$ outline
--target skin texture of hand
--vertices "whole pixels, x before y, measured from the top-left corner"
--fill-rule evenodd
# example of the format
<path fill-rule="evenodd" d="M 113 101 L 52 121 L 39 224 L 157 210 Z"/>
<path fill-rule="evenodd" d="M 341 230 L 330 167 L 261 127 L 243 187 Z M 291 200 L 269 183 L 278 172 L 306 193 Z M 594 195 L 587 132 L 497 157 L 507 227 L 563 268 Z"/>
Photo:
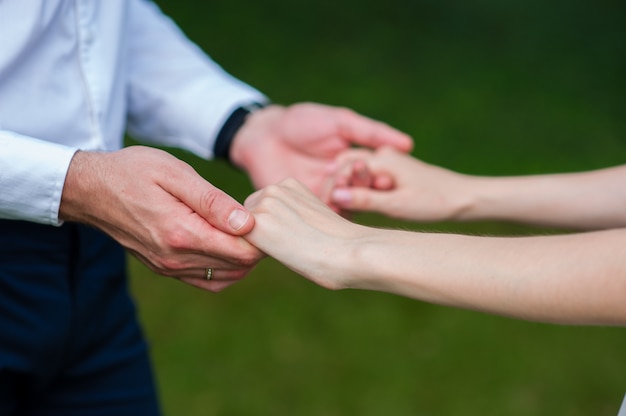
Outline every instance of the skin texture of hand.
<path fill-rule="evenodd" d="M 59 214 L 60 219 L 88 224 L 100 229 L 110 235 L 156 273 L 177 278 L 196 287 L 215 292 L 223 289 L 244 277 L 264 255 L 239 236 L 253 229 L 254 219 L 239 203 L 200 177 L 192 167 L 163 151 L 147 147 L 135 146 L 111 153 L 77 152 L 72 161 L 66 179 Z M 207 267 L 215 268 L 213 280 L 207 281 L 203 278 Z"/>
<path fill-rule="evenodd" d="M 252 194 L 246 199 L 244 206 L 252 212 L 255 218 L 255 228 L 245 236 L 247 240 L 267 254 L 277 259 L 296 272 L 329 289 L 340 289 L 348 286 L 342 280 L 342 272 L 347 271 L 339 269 L 339 264 L 331 261 L 339 252 L 349 248 L 348 240 L 359 238 L 365 228 L 349 221 L 340 216 L 327 206 L 306 187 L 293 178 L 289 178 L 275 185 L 271 185 Z"/>
<path fill-rule="evenodd" d="M 626 165 L 583 172 L 538 175 L 493 177 L 466 175 L 425 163 L 408 155 L 399 153 L 390 148 L 382 148 L 374 152 L 361 149 L 348 151 L 339 156 L 338 163 L 345 167 L 339 171 L 332 197 L 333 204 L 344 210 L 353 211 L 374 211 L 393 217 L 416 221 L 469 220 L 499 220 L 559 228 L 587 230 L 607 229 L 626 226 L 626 186 Z M 366 169 L 369 173 L 358 172 L 359 177 L 369 177 L 370 185 L 357 183 L 355 170 L 360 171 Z M 381 178 L 391 182 L 385 189 L 379 185 Z M 360 168 L 350 167 L 359 164 Z"/>
<path fill-rule="evenodd" d="M 367 211 L 376 212 L 400 219 L 426 221 L 436 221 L 454 219 L 468 206 L 470 201 L 466 191 L 472 187 L 471 178 L 442 168 L 425 163 L 409 155 L 384 147 L 374 152 L 360 149 L 344 152 L 338 159 L 338 164 L 343 165 L 343 170 L 340 169 L 335 180 L 335 188 L 332 193 L 332 203 L 342 209 L 352 211 Z"/>
<path fill-rule="evenodd" d="M 331 289 L 354 288 L 386 292 L 438 304 L 476 310 L 528 320 L 565 324 L 590 325 L 626 325 L 626 307 L 623 300 L 626 293 L 626 230 L 618 229 L 585 233 L 530 237 L 481 237 L 438 233 L 434 234 L 372 228 L 350 223 L 332 211 L 303 186 L 293 179 L 289 179 L 256 192 L 246 200 L 245 205 L 255 216 L 256 226 L 246 237 L 250 242 L 291 269 L 321 286 Z"/>
<path fill-rule="evenodd" d="M 288 177 L 294 177 L 310 188 L 319 197 L 329 204 L 331 187 L 330 175 L 335 167 L 335 158 L 353 145 L 375 148 L 382 146 L 392 147 L 401 152 L 409 152 L 413 144 L 409 136 L 383 123 L 360 115 L 348 109 L 328 106 L 312 103 L 300 103 L 286 107 L 271 105 L 250 115 L 233 140 L 230 152 L 230 157 L 234 164 L 246 171 L 257 189 L 276 183 Z"/>

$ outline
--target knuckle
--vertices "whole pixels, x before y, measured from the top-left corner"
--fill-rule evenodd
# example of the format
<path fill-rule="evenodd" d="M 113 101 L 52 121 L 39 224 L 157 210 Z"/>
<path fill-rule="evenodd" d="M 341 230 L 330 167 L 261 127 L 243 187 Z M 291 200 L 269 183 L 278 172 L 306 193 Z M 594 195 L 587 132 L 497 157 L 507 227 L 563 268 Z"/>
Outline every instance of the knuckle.
<path fill-rule="evenodd" d="M 188 246 L 188 239 L 186 235 L 180 230 L 170 230 L 164 238 L 164 243 L 167 249 L 167 250 L 178 251 L 186 249 Z"/>
<path fill-rule="evenodd" d="M 341 106 L 337 107 L 336 108 L 337 114 L 341 117 L 348 117 L 346 118 L 352 117 L 357 114 L 356 113 L 356 112 L 351 109 L 347 107 Z"/>
<path fill-rule="evenodd" d="M 287 177 L 289 178 L 284 179 L 283 184 L 286 188 L 290 188 L 291 189 L 299 187 L 299 181 L 296 179 L 292 177 Z"/>
<path fill-rule="evenodd" d="M 263 210 L 271 210 L 275 205 L 280 198 L 282 193 L 281 185 L 277 184 L 273 184 L 264 188 L 258 196 L 258 197 L 255 201 L 256 206 Z"/>
<path fill-rule="evenodd" d="M 163 275 L 169 276 L 173 276 L 179 271 L 183 269 L 184 265 L 179 259 L 174 256 L 169 256 L 165 257 L 158 258 L 156 265 Z"/>
<path fill-rule="evenodd" d="M 234 281 L 238 281 L 243 279 L 249 274 L 250 270 L 251 269 L 247 269 L 243 270 L 238 270 L 233 273 L 231 277 Z"/>
<path fill-rule="evenodd" d="M 194 242 L 198 240 L 197 231 L 193 229 L 193 225 L 173 222 L 171 221 L 167 221 L 163 226 L 163 230 L 158 239 L 161 250 L 165 253 L 179 253 L 192 249 Z"/>
<path fill-rule="evenodd" d="M 280 183 L 276 184 L 272 184 L 266 187 L 263 194 L 267 197 L 274 197 L 278 196 L 281 192 L 281 183 L 287 183 L 286 182 L 291 178 L 286 178 L 288 179 L 285 179 Z"/>
<path fill-rule="evenodd" d="M 247 269 L 251 269 L 261 260 L 262 256 L 260 253 L 250 251 L 240 255 L 236 260 L 236 264 Z"/>
<path fill-rule="evenodd" d="M 200 206 L 203 212 L 211 212 L 217 204 L 219 197 L 219 193 L 214 190 L 208 190 L 201 193 L 200 198 Z"/>
<path fill-rule="evenodd" d="M 349 108 L 344 107 L 340 107 L 337 111 L 338 117 L 344 122 L 346 126 L 351 126 L 354 122 L 359 121 L 361 116 L 355 111 Z"/>

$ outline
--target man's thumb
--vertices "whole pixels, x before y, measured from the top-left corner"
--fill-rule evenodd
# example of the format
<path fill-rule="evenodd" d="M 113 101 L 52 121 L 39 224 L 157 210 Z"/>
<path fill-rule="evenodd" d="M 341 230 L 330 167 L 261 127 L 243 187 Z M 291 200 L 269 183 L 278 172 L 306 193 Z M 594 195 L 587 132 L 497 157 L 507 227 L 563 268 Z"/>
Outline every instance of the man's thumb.
<path fill-rule="evenodd" d="M 210 224 L 224 232 L 234 235 L 243 235 L 251 231 L 254 225 L 254 219 L 250 212 L 230 196 L 215 187 L 212 186 L 203 192 L 199 200 L 199 205 L 196 212 L 207 220 Z"/>
<path fill-rule="evenodd" d="M 226 193 L 207 182 L 204 182 L 201 187 L 194 190 L 187 188 L 184 202 L 199 215 L 216 228 L 226 233 L 233 235 L 243 235 L 251 231 L 254 225 L 254 218 L 250 212 L 234 199 Z"/>

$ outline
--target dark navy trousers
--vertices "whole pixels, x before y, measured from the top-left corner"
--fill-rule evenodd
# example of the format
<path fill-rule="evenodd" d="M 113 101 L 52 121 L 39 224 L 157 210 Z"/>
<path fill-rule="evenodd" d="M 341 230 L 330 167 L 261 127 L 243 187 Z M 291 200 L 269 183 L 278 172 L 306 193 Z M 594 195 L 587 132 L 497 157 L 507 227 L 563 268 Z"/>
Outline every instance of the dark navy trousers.
<path fill-rule="evenodd" d="M 86 226 L 67 223 L 60 228 L 19 221 L 0 220 L 0 415 L 159 415 L 158 404 L 147 347 L 137 320 L 135 308 L 127 287 L 127 273 L 124 250 L 114 241 L 101 232 Z"/>

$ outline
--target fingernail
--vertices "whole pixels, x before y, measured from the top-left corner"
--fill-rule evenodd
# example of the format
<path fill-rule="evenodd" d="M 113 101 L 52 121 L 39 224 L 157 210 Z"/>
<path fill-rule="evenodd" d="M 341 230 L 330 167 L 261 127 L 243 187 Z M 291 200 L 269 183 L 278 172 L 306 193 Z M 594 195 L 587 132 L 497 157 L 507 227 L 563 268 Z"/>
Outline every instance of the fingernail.
<path fill-rule="evenodd" d="M 335 189 L 332 193 L 332 198 L 334 202 L 342 204 L 348 204 L 352 201 L 352 196 L 350 190 L 346 189 Z"/>
<path fill-rule="evenodd" d="M 236 231 L 242 228 L 246 223 L 249 217 L 249 213 L 240 209 L 237 209 L 232 212 L 228 218 L 228 222 L 231 227 Z"/>

